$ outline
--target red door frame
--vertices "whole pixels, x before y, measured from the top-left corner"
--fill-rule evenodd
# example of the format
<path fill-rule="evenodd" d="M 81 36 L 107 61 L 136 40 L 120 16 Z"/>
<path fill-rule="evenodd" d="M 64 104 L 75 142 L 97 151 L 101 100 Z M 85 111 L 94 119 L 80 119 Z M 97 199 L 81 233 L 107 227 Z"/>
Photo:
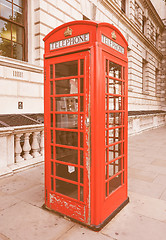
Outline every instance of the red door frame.
<path fill-rule="evenodd" d="M 88 223 L 89 215 L 89 177 L 88 179 L 90 169 L 88 168 L 89 164 L 89 146 L 87 143 L 89 140 L 89 127 L 86 127 L 85 123 L 85 119 L 89 118 L 89 51 L 84 52 L 76 53 L 65 56 L 60 56 L 53 58 L 45 60 L 46 71 L 45 90 L 45 148 L 50 150 L 46 150 L 45 173 L 46 196 L 45 203 L 47 207 L 54 210 L 78 220 L 85 223 Z M 84 93 L 62 95 L 65 96 L 78 96 L 78 106 L 80 105 L 80 96 L 84 97 L 84 108 L 83 112 L 80 112 L 78 107 L 78 113 L 73 113 L 78 115 L 78 130 L 69 130 L 67 131 L 78 132 L 78 141 L 81 131 L 84 135 L 84 143 L 83 148 L 80 147 L 80 143 L 78 143 L 78 147 L 73 147 L 71 146 L 66 148 L 73 149 L 77 149 L 79 153 L 81 149 L 84 153 L 84 163 L 83 168 L 80 164 L 80 154 L 78 154 L 78 164 L 62 163 L 66 165 L 77 167 L 78 171 L 78 180 L 80 175 L 80 169 L 83 169 L 84 173 L 84 183 L 78 182 L 78 200 L 80 195 L 80 186 L 84 188 L 84 202 L 68 197 L 55 191 L 51 191 L 51 178 L 55 179 L 64 180 L 59 177 L 51 175 L 51 162 L 60 163 L 60 162 L 56 160 L 55 153 L 54 154 L 54 160 L 50 160 L 51 158 L 50 144 L 54 146 L 65 147 L 64 145 L 60 146 L 59 144 L 51 144 L 50 141 L 51 138 L 50 129 L 57 130 L 67 130 L 59 128 L 50 126 L 51 119 L 50 118 L 50 114 L 53 114 L 53 122 L 55 122 L 55 114 L 74 114 L 71 112 L 56 112 L 54 104 L 54 110 L 50 112 L 50 96 L 49 81 L 54 82 L 63 79 L 71 78 L 70 77 L 55 79 L 55 75 L 51 80 L 49 75 L 50 71 L 50 66 L 58 63 L 65 62 L 73 61 L 74 60 L 78 60 L 78 89 L 80 89 L 80 78 L 83 77 L 84 79 Z M 84 75 L 81 76 L 79 71 L 80 67 L 80 59 L 84 59 Z M 53 98 L 57 97 L 61 97 L 61 95 L 56 95 L 54 91 L 52 96 Z M 65 180 L 69 183 L 73 183 L 71 180 Z M 53 76 L 54 74 L 54 66 L 53 68 Z M 55 135 L 54 137 L 54 143 L 55 141 Z"/>

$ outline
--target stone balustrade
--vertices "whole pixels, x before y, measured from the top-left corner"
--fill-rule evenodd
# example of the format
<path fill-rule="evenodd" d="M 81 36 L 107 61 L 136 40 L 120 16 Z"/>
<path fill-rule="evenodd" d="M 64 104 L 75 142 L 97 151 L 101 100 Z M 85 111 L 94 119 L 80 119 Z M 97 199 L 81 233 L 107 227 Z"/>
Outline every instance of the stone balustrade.
<path fill-rule="evenodd" d="M 0 152 L 0 176 L 8 174 L 12 174 L 15 171 L 43 162 L 44 158 L 44 126 L 43 124 L 40 124 L 36 125 L 20 126 L 14 127 L 10 127 L 0 128 L 0 147 L 1 145 Z"/>
<path fill-rule="evenodd" d="M 143 132 L 143 131 L 155 128 L 162 126 L 164 126 L 166 123 L 166 114 L 164 113 L 159 113 L 157 114 L 153 114 L 141 115 L 129 116 L 128 119 L 128 132 L 129 136 L 132 135 L 134 135 Z"/>

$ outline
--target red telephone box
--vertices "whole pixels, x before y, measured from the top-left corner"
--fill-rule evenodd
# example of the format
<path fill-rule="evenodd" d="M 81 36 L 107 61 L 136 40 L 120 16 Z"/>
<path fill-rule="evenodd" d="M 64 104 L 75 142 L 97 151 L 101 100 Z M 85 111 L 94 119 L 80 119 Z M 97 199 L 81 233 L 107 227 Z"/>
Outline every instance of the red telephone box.
<path fill-rule="evenodd" d="M 45 206 L 49 209 L 56 211 L 80 222 L 96 230 L 98 230 L 106 223 L 123 207 L 128 203 L 127 186 L 127 130 L 128 116 L 127 111 L 128 99 L 127 95 L 128 75 L 127 43 L 124 37 L 117 28 L 110 24 L 106 23 L 99 23 L 91 21 L 74 21 L 60 26 L 55 29 L 44 38 L 45 44 L 45 53 L 44 57 L 45 61 L 45 121 Z"/>

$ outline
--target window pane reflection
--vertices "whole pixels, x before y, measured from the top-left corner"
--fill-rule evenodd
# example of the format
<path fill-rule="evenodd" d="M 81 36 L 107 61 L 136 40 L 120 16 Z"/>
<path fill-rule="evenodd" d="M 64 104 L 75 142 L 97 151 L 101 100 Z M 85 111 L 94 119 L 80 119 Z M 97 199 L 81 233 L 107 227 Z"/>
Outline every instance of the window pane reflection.
<path fill-rule="evenodd" d="M 81 59 L 80 62 L 80 75 L 83 75 L 84 73 L 84 59 Z"/>
<path fill-rule="evenodd" d="M 62 128 L 77 129 L 78 127 L 78 115 L 74 114 L 56 114 L 56 127 L 58 128 Z"/>
<path fill-rule="evenodd" d="M 67 162 L 75 164 L 79 163 L 78 162 L 78 150 L 66 148 L 60 147 L 55 147 L 56 149 L 56 160 L 63 161 L 63 162 Z"/>
<path fill-rule="evenodd" d="M 21 60 L 23 60 L 23 49 L 22 45 L 15 43 L 13 43 L 13 58 Z"/>
<path fill-rule="evenodd" d="M 121 106 L 122 101 L 121 100 L 122 98 L 121 97 L 109 96 L 109 110 L 121 110 L 122 108 L 122 104 Z"/>
<path fill-rule="evenodd" d="M 66 145 L 73 146 L 77 147 L 78 145 L 78 134 L 77 132 L 73 132 L 63 131 L 56 130 L 56 144 Z"/>
<path fill-rule="evenodd" d="M 78 182 L 78 168 L 73 166 L 70 166 L 62 164 L 56 163 L 56 176 L 64 178 L 70 180 Z M 72 171 L 69 170 L 71 169 Z"/>
<path fill-rule="evenodd" d="M 56 104 L 56 109 L 54 110 L 58 111 L 77 112 L 78 110 L 78 97 L 72 96 L 74 97 L 57 97 L 55 98 Z"/>
<path fill-rule="evenodd" d="M 114 94 L 120 94 L 121 96 L 122 92 L 122 82 L 117 80 L 111 79 L 109 79 L 109 93 Z"/>
<path fill-rule="evenodd" d="M 121 75 L 122 67 L 119 65 L 110 61 L 109 64 L 109 76 L 121 79 Z"/>
<path fill-rule="evenodd" d="M 55 77 L 57 78 L 61 77 L 76 76 L 78 75 L 78 60 L 73 61 L 66 62 L 55 64 Z"/>
<path fill-rule="evenodd" d="M 77 185 L 66 182 L 60 180 L 56 180 L 56 192 L 60 193 L 69 197 L 76 199 L 78 199 L 78 187 Z"/>
<path fill-rule="evenodd" d="M 78 93 L 78 79 L 74 78 L 73 79 L 61 80 L 57 80 L 55 83 L 55 90 L 56 94 L 74 94 Z"/>
<path fill-rule="evenodd" d="M 5 0 L 1 0 L 0 7 L 0 15 L 5 18 L 10 19 L 12 19 L 12 4 Z"/>
<path fill-rule="evenodd" d="M 119 175 L 115 177 L 111 180 L 109 182 L 109 194 L 116 190 L 120 185 L 121 187 L 121 174 L 119 174 Z"/>

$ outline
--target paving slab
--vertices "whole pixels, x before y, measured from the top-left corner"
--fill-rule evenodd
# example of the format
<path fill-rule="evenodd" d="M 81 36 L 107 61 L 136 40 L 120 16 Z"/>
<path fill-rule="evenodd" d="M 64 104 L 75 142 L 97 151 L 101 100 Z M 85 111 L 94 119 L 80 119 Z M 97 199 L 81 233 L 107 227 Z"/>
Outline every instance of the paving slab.
<path fill-rule="evenodd" d="M 95 232 L 85 227 L 79 226 L 79 224 L 78 224 L 74 226 L 67 232 L 61 237 L 58 240 L 76 240 L 74 239 L 81 240 L 116 240 L 110 236 L 108 236 L 101 232 Z M 56 240 L 56 239 L 57 238 L 53 239 L 54 240 Z"/>
<path fill-rule="evenodd" d="M 101 232 L 107 236 L 109 236 L 117 240 L 165 240 L 166 232 L 166 223 L 161 222 L 153 219 L 134 212 L 127 206 L 113 219 L 112 220 Z"/>
<path fill-rule="evenodd" d="M 128 187 L 129 191 L 134 192 L 148 196 L 149 196 L 153 198 L 157 198 L 159 199 L 165 190 L 166 188 L 166 186 L 153 183 L 151 183 L 137 179 L 129 178 L 129 182 Z"/>
<path fill-rule="evenodd" d="M 155 172 L 149 171 L 145 171 L 138 169 L 137 169 L 130 167 L 128 173 L 128 177 L 130 178 L 142 180 L 148 182 L 154 182 L 155 180 L 158 176 L 159 175 Z M 132 182 L 132 179 L 131 180 Z"/>
<path fill-rule="evenodd" d="M 40 208 L 33 206 L 24 202 L 20 202 L 11 207 L 0 212 L 0 233 L 8 238 L 12 240 L 45 240 L 58 239 L 75 224 L 72 222 L 68 221 L 55 213 L 53 214 L 49 211 L 44 210 Z"/>
<path fill-rule="evenodd" d="M 141 215 L 144 216 L 157 220 L 161 221 L 162 222 L 166 222 L 166 201 L 159 199 L 154 198 L 140 194 L 132 192 L 129 192 L 130 202 L 130 206 L 132 209 L 132 211 Z"/>

